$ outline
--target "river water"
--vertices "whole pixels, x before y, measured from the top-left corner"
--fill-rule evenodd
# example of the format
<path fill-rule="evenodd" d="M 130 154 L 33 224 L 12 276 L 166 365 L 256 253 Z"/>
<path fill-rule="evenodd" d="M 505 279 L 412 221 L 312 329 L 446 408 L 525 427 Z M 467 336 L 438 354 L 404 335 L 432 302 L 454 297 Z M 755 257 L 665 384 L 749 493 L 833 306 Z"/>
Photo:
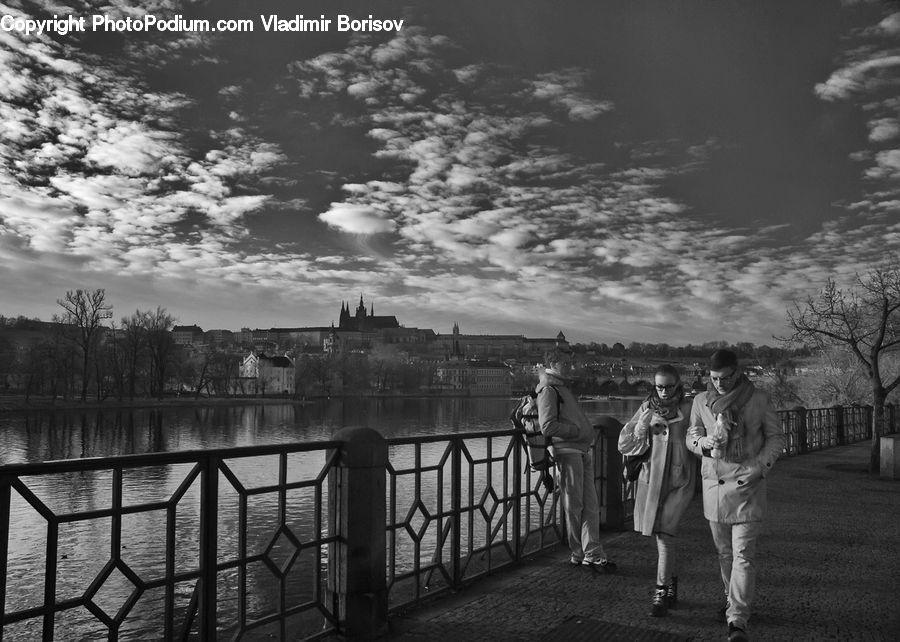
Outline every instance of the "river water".
<path fill-rule="evenodd" d="M 7 464 L 157 452 L 165 452 L 328 440 L 342 427 L 366 425 L 389 437 L 499 430 L 510 427 L 508 415 L 516 400 L 489 398 L 405 398 L 324 400 L 306 404 L 230 405 L 141 409 L 7 413 L 0 416 L 0 462 Z M 11 497 L 6 596 L 6 612 L 41 606 L 43 598 L 43 574 L 48 521 L 14 489 Z M 110 518 L 60 524 L 57 599 L 79 598 L 110 559 Z M 54 514 L 108 508 L 112 502 L 111 471 L 35 476 L 26 480 L 29 489 Z M 124 516 L 122 526 L 122 559 L 131 570 L 147 582 L 161 575 L 161 560 L 165 558 L 164 511 Z M 123 504 L 168 500 L 187 476 L 190 465 L 125 469 L 123 487 Z M 199 517 L 193 507 L 199 502 L 199 482 L 192 484 L 178 508 L 176 572 L 196 568 Z M 158 639 L 163 592 L 148 591 L 140 598 L 119 632 L 119 639 Z M 262 495 L 249 502 L 247 546 L 250 551 L 266 549 L 278 527 L 276 497 Z M 56 640 L 105 638 L 106 627 L 82 606 L 55 616 Z M 237 551 L 237 495 L 220 488 L 219 525 L 220 561 Z M 113 617 L 135 586 L 116 568 L 91 600 Z M 273 460 L 234 460 L 229 466 L 248 489 L 277 482 L 277 472 Z M 607 414 L 624 420 L 637 408 L 638 399 L 584 401 L 582 405 L 591 419 Z M 269 573 L 263 568 L 247 572 L 260 574 L 249 582 L 264 588 L 248 606 L 248 616 L 263 615 L 273 595 Z M 311 531 L 312 493 L 292 497 L 290 509 L 300 516 L 292 526 L 298 533 Z M 322 471 L 323 453 L 298 455 L 292 464 L 299 479 L 315 478 Z M 41 619 L 37 618 L 3 628 L 5 639 L 40 639 Z M 399 448 L 390 455 L 394 468 L 413 466 L 412 450 Z M 300 560 L 297 564 L 297 600 L 310 597 L 301 571 L 315 562 Z M 176 610 L 185 611 L 193 585 L 177 586 Z M 397 544 L 398 555 L 410 557 L 411 543 Z M 220 607 L 222 620 L 234 616 L 229 606 Z"/>

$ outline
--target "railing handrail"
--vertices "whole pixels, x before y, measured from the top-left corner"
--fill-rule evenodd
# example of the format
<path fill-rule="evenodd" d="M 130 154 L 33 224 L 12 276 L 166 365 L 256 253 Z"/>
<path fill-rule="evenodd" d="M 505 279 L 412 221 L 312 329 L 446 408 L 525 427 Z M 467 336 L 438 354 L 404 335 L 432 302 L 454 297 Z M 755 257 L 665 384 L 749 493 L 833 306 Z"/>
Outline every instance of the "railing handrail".
<path fill-rule="evenodd" d="M 309 442 L 289 442 L 273 444 L 212 449 L 145 453 L 36 462 L 16 463 L 0 465 L 0 475 L 22 476 L 81 471 L 111 468 L 126 468 L 189 463 L 194 463 L 211 458 L 220 459 L 230 459 L 259 456 L 265 456 L 339 448 L 342 442 L 330 440 Z"/>
<path fill-rule="evenodd" d="M 524 429 L 510 428 L 505 428 L 498 430 L 486 430 L 470 432 L 446 433 L 397 437 L 384 437 L 389 446 L 400 445 L 420 444 L 445 441 L 456 439 L 475 439 L 491 437 L 498 437 L 511 436 L 517 434 L 525 434 Z"/>

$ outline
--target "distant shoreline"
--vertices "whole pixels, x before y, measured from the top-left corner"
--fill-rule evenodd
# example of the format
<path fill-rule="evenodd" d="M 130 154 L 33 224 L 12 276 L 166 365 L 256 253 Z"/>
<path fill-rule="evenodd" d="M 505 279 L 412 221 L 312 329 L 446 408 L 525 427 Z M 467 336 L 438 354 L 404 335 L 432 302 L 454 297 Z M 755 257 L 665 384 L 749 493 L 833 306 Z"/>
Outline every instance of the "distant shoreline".
<path fill-rule="evenodd" d="M 48 397 L 33 397 L 26 402 L 24 395 L 0 395 L 0 412 L 104 410 L 153 408 L 248 406 L 253 405 L 305 405 L 331 399 L 460 399 L 506 399 L 511 401 L 518 399 L 522 396 L 514 393 L 507 395 L 472 395 L 423 393 L 411 394 L 370 393 L 362 394 L 322 395 L 302 398 L 282 397 L 194 397 L 189 395 L 177 397 L 166 397 L 162 399 L 145 398 L 123 399 L 108 398 L 101 401 L 89 399 L 83 403 L 77 399 L 52 399 Z M 593 395 L 578 400 L 583 402 L 600 401 L 618 401 L 644 398 L 640 396 L 618 396 Z"/>
<path fill-rule="evenodd" d="M 321 395 L 302 398 L 284 397 L 195 397 L 188 395 L 160 399 L 146 398 L 124 399 L 107 398 L 101 401 L 88 399 L 85 403 L 77 399 L 54 399 L 47 397 L 33 397 L 26 402 L 24 395 L 0 395 L 0 412 L 96 410 L 180 407 L 205 407 L 245 405 L 304 405 L 329 399 L 368 398 L 393 399 L 410 398 L 460 398 L 464 399 L 513 398 L 504 395 L 492 396 L 479 396 L 417 393 L 419 394 L 372 394 Z"/>
<path fill-rule="evenodd" d="M 0 412 L 51 410 L 69 411 L 74 410 L 92 410 L 207 406 L 254 405 L 294 404 L 299 405 L 310 403 L 314 399 L 299 399 L 268 397 L 202 397 L 196 398 L 192 396 L 168 397 L 162 399 L 142 398 L 118 400 L 110 398 L 100 401 L 87 399 L 84 403 L 76 399 L 52 399 L 45 397 L 34 397 L 26 402 L 24 395 L 0 395 Z"/>

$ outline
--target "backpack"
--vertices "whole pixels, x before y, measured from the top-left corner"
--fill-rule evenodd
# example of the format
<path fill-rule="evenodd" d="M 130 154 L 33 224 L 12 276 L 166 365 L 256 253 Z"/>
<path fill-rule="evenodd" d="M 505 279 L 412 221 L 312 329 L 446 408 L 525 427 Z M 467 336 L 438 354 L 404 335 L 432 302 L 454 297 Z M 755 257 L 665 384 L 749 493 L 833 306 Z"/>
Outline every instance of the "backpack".
<path fill-rule="evenodd" d="M 553 456 L 549 449 L 552 442 L 541 433 L 538 415 L 537 398 L 538 392 L 532 391 L 523 396 L 511 413 L 510 420 L 515 428 L 523 431 L 529 465 L 532 471 L 541 472 L 544 485 L 551 491 L 553 486 L 553 479 L 551 471 L 555 463 Z M 547 386 L 555 390 L 557 401 L 557 416 L 562 402 L 559 392 L 554 386 Z"/>

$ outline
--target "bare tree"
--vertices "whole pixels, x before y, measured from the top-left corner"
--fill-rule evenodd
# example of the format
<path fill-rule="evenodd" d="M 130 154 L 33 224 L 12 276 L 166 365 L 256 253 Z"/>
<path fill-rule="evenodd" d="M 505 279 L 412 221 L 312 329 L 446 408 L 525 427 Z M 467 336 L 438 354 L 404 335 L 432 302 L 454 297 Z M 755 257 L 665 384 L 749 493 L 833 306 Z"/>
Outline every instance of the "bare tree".
<path fill-rule="evenodd" d="M 90 376 L 90 361 L 94 353 L 102 321 L 112 317 L 112 305 L 106 301 L 105 290 L 101 288 L 90 292 L 83 290 L 67 291 L 64 298 L 56 301 L 64 310 L 62 317 L 55 317 L 58 322 L 69 325 L 74 326 L 73 340 L 81 351 L 82 359 L 82 374 L 81 401 L 86 400 Z"/>
<path fill-rule="evenodd" d="M 871 385 L 867 375 L 867 371 L 852 352 L 844 345 L 838 345 L 822 351 L 817 360 L 819 367 L 815 377 L 810 378 L 812 385 L 806 385 L 818 394 L 822 405 L 837 405 L 868 404 L 871 400 Z"/>
<path fill-rule="evenodd" d="M 835 345 L 845 345 L 860 363 L 871 385 L 873 404 L 872 441 L 870 471 L 874 472 L 878 469 L 880 456 L 880 437 L 884 432 L 885 413 L 884 408 L 886 398 L 900 383 L 900 372 L 889 373 L 887 356 L 900 350 L 900 265 L 875 268 L 865 275 L 858 275 L 852 287 L 847 290 L 840 289 L 831 278 L 818 296 L 810 296 L 801 304 L 795 304 L 794 309 L 787 312 L 787 320 L 794 333 L 788 340 L 822 348 Z"/>
<path fill-rule="evenodd" d="M 155 311 L 142 313 L 142 322 L 149 351 L 151 364 L 151 393 L 155 393 L 161 399 L 164 393 L 166 378 L 173 361 L 176 347 L 171 331 L 175 323 L 175 318 L 167 313 L 166 309 L 158 306 Z"/>

